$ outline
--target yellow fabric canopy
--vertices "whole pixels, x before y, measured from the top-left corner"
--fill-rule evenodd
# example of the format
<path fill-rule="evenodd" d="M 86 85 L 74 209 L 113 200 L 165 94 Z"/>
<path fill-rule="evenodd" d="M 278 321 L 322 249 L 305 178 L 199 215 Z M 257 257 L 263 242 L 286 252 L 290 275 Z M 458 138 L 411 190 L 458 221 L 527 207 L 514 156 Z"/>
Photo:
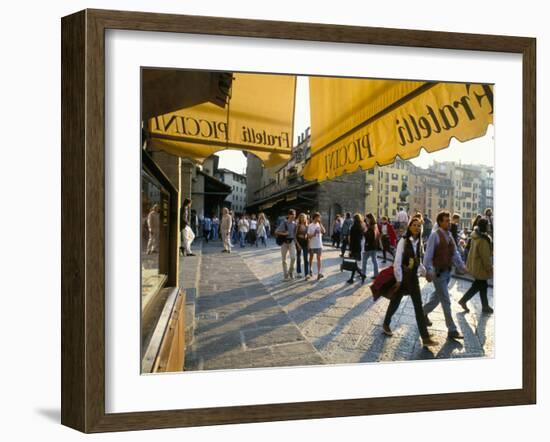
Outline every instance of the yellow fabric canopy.
<path fill-rule="evenodd" d="M 395 161 L 396 155 L 405 160 L 418 156 L 422 147 L 431 152 L 448 147 L 451 137 L 465 141 L 485 135 L 488 125 L 493 123 L 493 85 L 453 83 L 434 83 L 388 80 L 375 80 L 317 77 L 310 77 L 311 138 L 311 157 L 303 171 L 304 179 L 321 181 L 355 171 L 360 167 L 365 170 L 376 165 L 385 165 Z"/>
<path fill-rule="evenodd" d="M 279 75 L 234 73 L 229 102 L 224 108 L 207 102 L 148 119 L 149 145 L 152 149 L 160 149 L 175 155 L 192 159 L 200 163 L 215 152 L 227 149 L 236 149 L 250 152 L 258 156 L 267 167 L 283 163 L 289 159 L 293 141 L 294 108 L 295 100 L 296 77 L 291 75 Z"/>

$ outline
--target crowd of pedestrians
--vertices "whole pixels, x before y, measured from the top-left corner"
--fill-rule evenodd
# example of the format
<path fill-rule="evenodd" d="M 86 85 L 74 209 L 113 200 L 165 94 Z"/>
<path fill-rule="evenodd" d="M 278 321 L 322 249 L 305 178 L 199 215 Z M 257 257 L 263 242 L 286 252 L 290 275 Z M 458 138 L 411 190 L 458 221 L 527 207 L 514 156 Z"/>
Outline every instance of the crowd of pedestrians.
<path fill-rule="evenodd" d="M 280 249 L 283 280 L 323 278 L 323 238 L 327 236 L 327 242 L 340 251 L 340 258 L 356 263 L 350 267 L 351 275 L 347 282 L 352 285 L 358 275 L 362 285 L 367 278 L 374 280 L 381 274 L 378 252 L 382 252 L 382 265 L 391 255 L 394 283 L 383 323 L 383 333 L 392 337 L 391 321 L 405 295 L 411 296 L 419 332 L 424 346 L 436 344 L 428 332 L 431 322 L 428 315 L 441 304 L 449 339 L 463 339 L 453 318 L 449 286 L 454 266 L 456 273 L 472 275 L 474 282 L 458 302 L 464 312 L 470 312 L 468 302 L 479 292 L 483 313 L 494 313 L 487 296 L 488 282 L 493 276 L 492 250 L 493 222 L 492 210 L 488 209 L 473 219 L 470 228 L 460 228 L 460 215 L 441 210 L 434 223 L 429 217 L 418 212 L 409 217 L 405 210 L 400 209 L 393 224 L 385 215 L 377 220 L 372 213 L 353 215 L 349 212 L 336 216 L 331 226 L 330 241 L 320 213 L 297 213 L 293 208 L 272 227 L 264 213 L 236 215 L 227 208 L 222 208 L 221 219 L 214 215 L 198 218 L 191 208 L 191 200 L 185 200 L 182 215 L 182 254 L 194 256 L 190 246 L 200 230 L 205 242 L 222 239 L 224 253 L 231 253 L 232 247 L 267 247 L 269 238 L 273 236 Z M 159 208 L 153 208 L 148 220 L 151 232 L 148 250 L 154 250 L 156 242 L 155 224 Z M 419 280 L 422 276 L 434 287 L 426 302 L 422 304 Z M 368 262 L 372 263 L 372 277 L 367 275 Z"/>
<path fill-rule="evenodd" d="M 453 266 L 458 274 L 469 274 L 475 279 L 469 289 L 458 302 L 464 312 L 469 312 L 468 301 L 479 292 L 483 313 L 494 313 L 487 296 L 488 281 L 493 275 L 492 252 L 492 241 L 493 223 L 492 212 L 489 208 L 483 216 L 478 216 L 473 220 L 471 229 L 460 229 L 460 215 L 442 211 L 438 214 L 435 223 L 418 212 L 409 217 L 404 210 L 400 211 L 394 225 L 385 216 L 377 221 L 372 213 L 364 215 L 347 213 L 343 216 L 338 215 L 332 225 L 331 244 L 340 249 L 340 257 L 356 262 L 350 267 L 351 275 L 347 282 L 353 285 L 356 274 L 363 284 L 367 278 L 367 264 L 371 260 L 373 272 L 371 279 L 376 279 L 379 274 L 378 251 L 382 251 L 384 263 L 389 253 L 393 258 L 392 272 L 395 283 L 391 290 L 390 300 L 383 323 L 383 332 L 392 337 L 391 321 L 404 295 L 410 295 L 413 304 L 418 328 L 424 346 L 436 345 L 427 328 L 432 325 L 428 315 L 441 304 L 449 339 L 464 339 L 453 319 L 449 288 Z M 281 251 L 283 277 L 285 281 L 300 277 L 303 269 L 306 280 L 313 276 L 313 261 L 316 257 L 317 280 L 323 278 L 322 269 L 323 236 L 326 232 L 319 213 L 314 213 L 311 218 L 302 212 L 296 221 L 296 212 L 291 209 L 284 220 L 280 222 L 275 232 Z M 423 306 L 421 297 L 419 277 L 423 277 L 433 285 L 433 291 Z M 297 259 L 297 274 L 293 273 Z"/>
<path fill-rule="evenodd" d="M 223 245 L 223 253 L 231 253 L 232 248 L 238 245 L 242 248 L 249 246 L 263 246 L 265 249 L 268 245 L 268 239 L 271 235 L 271 223 L 264 213 L 254 214 L 245 214 L 237 215 L 227 207 L 223 207 L 219 218 L 216 214 L 197 216 L 196 211 L 191 208 L 192 203 L 191 199 L 185 199 L 182 206 L 180 223 L 181 229 L 181 254 L 187 256 L 195 256 L 191 249 L 191 245 L 195 238 L 201 237 L 205 242 L 221 240 Z M 150 243 L 154 243 L 154 235 L 150 235 L 153 239 Z"/>

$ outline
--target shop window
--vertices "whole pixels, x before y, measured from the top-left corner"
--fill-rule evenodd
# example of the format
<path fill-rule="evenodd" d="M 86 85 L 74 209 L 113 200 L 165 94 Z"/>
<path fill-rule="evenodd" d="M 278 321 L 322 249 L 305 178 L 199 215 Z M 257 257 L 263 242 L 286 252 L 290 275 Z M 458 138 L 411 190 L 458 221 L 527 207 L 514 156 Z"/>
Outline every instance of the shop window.
<path fill-rule="evenodd" d="M 147 171 L 142 168 L 141 183 L 141 244 L 142 286 L 142 299 L 155 294 L 164 284 L 167 278 L 168 268 L 168 236 L 170 208 L 169 203 L 169 194 L 155 178 Z"/>

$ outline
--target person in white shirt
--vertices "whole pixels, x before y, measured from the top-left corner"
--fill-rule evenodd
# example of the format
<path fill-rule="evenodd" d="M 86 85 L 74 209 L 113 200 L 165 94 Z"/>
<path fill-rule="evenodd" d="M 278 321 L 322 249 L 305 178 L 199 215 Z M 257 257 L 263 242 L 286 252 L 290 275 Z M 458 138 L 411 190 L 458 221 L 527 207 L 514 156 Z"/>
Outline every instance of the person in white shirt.
<path fill-rule="evenodd" d="M 321 214 L 317 212 L 313 214 L 311 225 L 309 223 L 308 230 L 308 246 L 310 255 L 309 258 L 309 265 L 310 273 L 312 273 L 313 258 L 315 254 L 317 257 L 317 269 L 318 273 L 317 278 L 319 280 L 325 276 L 321 273 L 321 259 L 323 246 L 322 241 L 322 237 L 326 231 L 324 227 L 321 223 Z"/>
<path fill-rule="evenodd" d="M 410 295 L 414 308 L 417 325 L 422 341 L 424 347 L 436 345 L 436 341 L 432 340 L 428 332 L 425 317 L 422 306 L 422 300 L 418 276 L 418 271 L 423 272 L 422 257 L 421 228 L 420 220 L 416 218 L 412 218 L 408 224 L 406 233 L 398 242 L 394 264 L 394 275 L 396 282 L 393 289 L 393 294 L 387 309 L 383 325 L 383 331 L 388 337 L 393 335 L 390 326 L 391 320 L 393 315 L 397 310 L 404 295 Z"/>
<path fill-rule="evenodd" d="M 248 235 L 250 244 L 254 245 L 256 244 L 257 236 L 257 222 L 256 215 L 252 213 L 249 223 L 249 233 Z"/>
<path fill-rule="evenodd" d="M 244 216 L 242 217 L 241 217 L 238 223 L 238 227 L 240 242 L 240 247 L 243 248 L 245 247 L 245 242 L 249 229 L 249 223 L 248 219 Z"/>
<path fill-rule="evenodd" d="M 265 221 L 265 216 L 261 213 L 258 218 L 257 226 L 256 231 L 257 234 L 255 244 L 257 248 L 258 245 L 259 240 L 263 243 L 264 247 L 267 247 L 267 237 Z"/>
<path fill-rule="evenodd" d="M 228 210 L 225 206 L 222 210 L 222 218 L 220 227 L 221 229 L 221 234 L 224 248 L 221 252 L 227 253 L 231 253 L 231 238 L 232 222 L 232 218 Z"/>
<path fill-rule="evenodd" d="M 194 239 L 195 239 L 195 235 L 193 231 L 190 227 L 188 223 L 184 219 L 183 224 L 183 228 L 181 234 L 181 238 L 182 246 L 184 250 L 186 256 L 195 256 L 191 249 L 191 245 Z"/>
<path fill-rule="evenodd" d="M 407 226 L 409 222 L 409 218 L 403 207 L 400 207 L 396 219 L 399 225 L 399 235 L 403 235 L 405 232 L 407 228 Z"/>

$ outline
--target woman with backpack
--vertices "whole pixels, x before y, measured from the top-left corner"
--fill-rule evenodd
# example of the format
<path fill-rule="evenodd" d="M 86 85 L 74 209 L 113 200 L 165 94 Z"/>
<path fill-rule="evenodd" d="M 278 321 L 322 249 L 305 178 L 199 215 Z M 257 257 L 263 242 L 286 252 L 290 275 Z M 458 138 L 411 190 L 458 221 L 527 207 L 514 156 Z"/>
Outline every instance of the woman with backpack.
<path fill-rule="evenodd" d="M 383 325 L 383 333 L 391 337 L 393 333 L 390 327 L 392 317 L 397 310 L 404 295 L 410 295 L 414 308 L 417 325 L 422 341 L 424 347 L 436 345 L 436 341 L 432 340 L 428 332 L 424 313 L 422 307 L 422 300 L 419 282 L 418 271 L 421 267 L 422 257 L 421 224 L 419 218 L 412 218 L 408 224 L 406 232 L 402 238 L 398 241 L 393 269 L 396 282 L 393 288 L 393 294 L 387 309 Z"/>
<path fill-rule="evenodd" d="M 489 306 L 487 295 L 488 287 L 488 279 L 493 278 L 492 247 L 492 239 L 488 233 L 489 220 L 482 218 L 478 220 L 477 225 L 471 235 L 467 262 L 466 265 L 468 271 L 475 279 L 468 291 L 463 296 L 458 302 L 466 313 L 470 311 L 467 305 L 468 301 L 479 292 L 482 305 L 482 312 L 490 314 L 493 313 L 493 308 Z"/>

